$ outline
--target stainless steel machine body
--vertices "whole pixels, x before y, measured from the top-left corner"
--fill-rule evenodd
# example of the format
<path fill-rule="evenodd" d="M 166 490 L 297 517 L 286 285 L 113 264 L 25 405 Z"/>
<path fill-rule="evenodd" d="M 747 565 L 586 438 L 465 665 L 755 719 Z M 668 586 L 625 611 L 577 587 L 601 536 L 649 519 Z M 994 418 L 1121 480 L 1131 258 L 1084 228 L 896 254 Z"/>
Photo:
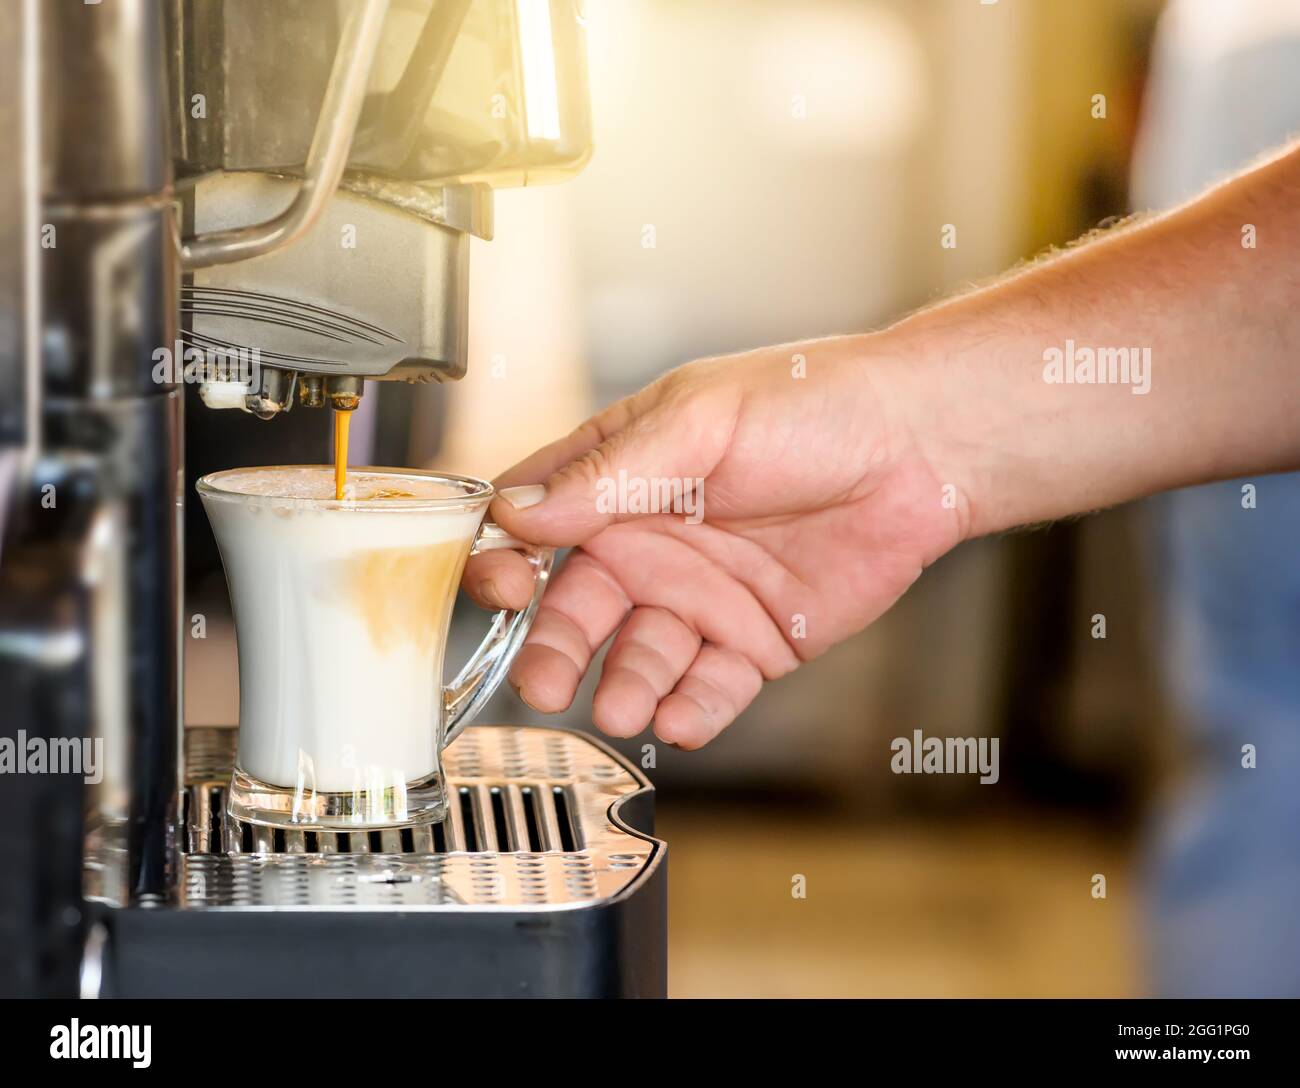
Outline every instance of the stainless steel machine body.
<path fill-rule="evenodd" d="M 580 4 L 560 0 L 0 0 L 0 142 L 14 153 L 0 173 L 0 732 L 0 744 L 103 744 L 102 774 L 0 774 L 0 992 L 12 994 L 654 995 L 664 993 L 664 846 L 651 837 L 652 789 L 639 772 L 590 739 L 542 729 L 472 728 L 446 754 L 459 801 L 444 826 L 369 836 L 274 834 L 232 825 L 223 810 L 233 731 L 184 731 L 181 717 L 183 441 L 180 409 L 190 375 L 159 364 L 171 351 L 198 365 L 206 402 L 272 418 L 298 405 L 353 407 L 366 379 L 449 380 L 464 374 L 468 238 L 491 236 L 491 186 L 561 177 L 581 167 L 589 151 Z M 232 356 L 255 361 L 255 375 L 232 381 L 215 366 Z"/>

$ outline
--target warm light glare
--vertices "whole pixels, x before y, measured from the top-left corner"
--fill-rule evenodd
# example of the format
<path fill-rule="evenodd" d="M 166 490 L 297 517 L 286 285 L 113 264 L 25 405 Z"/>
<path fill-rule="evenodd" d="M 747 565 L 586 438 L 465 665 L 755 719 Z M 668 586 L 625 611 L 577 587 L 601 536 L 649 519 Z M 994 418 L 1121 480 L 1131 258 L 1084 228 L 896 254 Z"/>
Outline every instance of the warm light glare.
<path fill-rule="evenodd" d="M 557 141 L 560 137 L 558 89 L 550 14 L 549 0 L 517 0 L 520 41 L 524 74 L 524 103 L 529 139 Z"/>
<path fill-rule="evenodd" d="M 898 13 L 882 6 L 865 4 L 847 7 L 791 7 L 773 10 L 758 26 L 752 79 L 755 93 L 766 105 L 767 133 L 777 139 L 814 150 L 878 154 L 897 153 L 920 133 L 926 111 L 927 83 L 924 56 L 914 28 Z"/>

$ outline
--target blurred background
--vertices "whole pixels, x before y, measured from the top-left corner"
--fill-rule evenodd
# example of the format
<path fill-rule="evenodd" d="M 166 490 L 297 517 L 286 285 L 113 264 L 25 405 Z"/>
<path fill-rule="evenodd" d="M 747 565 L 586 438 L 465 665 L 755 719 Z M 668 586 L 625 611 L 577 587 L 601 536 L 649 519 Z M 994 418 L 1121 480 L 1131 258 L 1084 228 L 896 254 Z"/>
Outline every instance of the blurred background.
<path fill-rule="evenodd" d="M 676 996 L 1113 996 L 1204 991 L 1275 992 L 1294 984 L 1270 965 L 1279 929 L 1243 938 L 1252 911 L 1295 913 L 1283 809 L 1258 800 L 1248 814 L 1216 781 L 1242 769 L 1232 700 L 1214 703 L 1203 690 L 1225 666 L 1206 630 L 1239 647 L 1270 608 L 1268 587 L 1241 589 L 1300 519 L 1284 501 L 1255 510 L 1256 547 L 1230 572 L 1205 547 L 1239 507 L 1233 484 L 1188 507 L 1167 499 L 965 546 L 939 562 L 881 622 L 765 690 L 741 719 L 704 751 L 684 754 L 645 737 L 616 746 L 645 767 L 658 788 L 659 833 L 670 845 L 670 990 Z M 699 356 L 873 327 L 1136 209 L 1165 207 L 1279 142 L 1300 122 L 1300 22 L 1286 2 L 1117 0 L 588 0 L 594 158 L 573 182 L 497 193 L 495 241 L 474 243 L 468 378 L 424 390 L 395 458 L 488 477 L 670 368 Z M 197 725 L 237 720 L 237 679 L 221 574 L 194 549 L 190 608 L 208 613 L 210 637 L 187 648 L 187 721 Z M 999 737 L 1002 779 L 891 774 L 890 741 L 918 729 L 928 736 Z M 393 447 L 384 387 L 367 394 L 354 426 L 355 463 Z M 1291 673 L 1281 666 L 1250 690 L 1276 696 L 1278 737 L 1296 724 Z M 486 621 L 470 607 L 458 614 L 453 656 L 466 656 Z M 484 720 L 542 721 L 506 691 Z M 560 723 L 589 731 L 590 681 Z M 956 227 L 956 247 L 940 245 L 946 224 Z M 795 877 L 806 878 L 806 899 L 791 896 Z"/>

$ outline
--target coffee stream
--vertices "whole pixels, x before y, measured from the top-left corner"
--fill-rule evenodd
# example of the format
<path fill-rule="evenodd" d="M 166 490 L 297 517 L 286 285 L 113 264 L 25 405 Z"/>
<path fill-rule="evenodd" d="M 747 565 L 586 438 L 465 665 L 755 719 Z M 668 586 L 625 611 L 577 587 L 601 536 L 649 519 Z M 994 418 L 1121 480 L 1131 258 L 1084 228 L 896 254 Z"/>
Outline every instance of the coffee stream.
<path fill-rule="evenodd" d="M 349 446 L 349 426 L 352 412 L 347 410 L 334 410 L 334 481 L 335 501 L 344 500 L 347 481 L 348 454 Z M 375 489 L 372 493 L 364 496 L 367 500 L 380 499 L 413 499 L 417 496 L 411 491 L 396 487 Z"/>
<path fill-rule="evenodd" d="M 343 500 L 347 477 L 349 426 L 352 412 L 345 410 L 334 410 L 334 460 L 335 500 Z"/>

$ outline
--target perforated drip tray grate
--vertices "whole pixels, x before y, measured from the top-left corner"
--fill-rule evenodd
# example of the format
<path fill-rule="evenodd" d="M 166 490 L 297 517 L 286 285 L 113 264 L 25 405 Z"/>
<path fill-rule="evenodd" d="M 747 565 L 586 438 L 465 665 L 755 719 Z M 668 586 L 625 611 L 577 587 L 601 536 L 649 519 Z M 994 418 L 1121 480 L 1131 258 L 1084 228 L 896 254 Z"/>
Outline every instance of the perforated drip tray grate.
<path fill-rule="evenodd" d="M 232 820 L 226 812 L 226 793 L 234 755 L 235 729 L 197 727 L 186 731 L 181 906 L 190 908 L 411 909 L 555 909 L 582 906 L 617 896 L 632 885 L 652 863 L 659 843 L 624 824 L 617 811 L 624 802 L 648 789 L 648 783 L 600 745 L 579 733 L 532 727 L 473 726 L 443 754 L 453 802 L 447 819 L 440 825 L 375 832 L 286 831 Z"/>

